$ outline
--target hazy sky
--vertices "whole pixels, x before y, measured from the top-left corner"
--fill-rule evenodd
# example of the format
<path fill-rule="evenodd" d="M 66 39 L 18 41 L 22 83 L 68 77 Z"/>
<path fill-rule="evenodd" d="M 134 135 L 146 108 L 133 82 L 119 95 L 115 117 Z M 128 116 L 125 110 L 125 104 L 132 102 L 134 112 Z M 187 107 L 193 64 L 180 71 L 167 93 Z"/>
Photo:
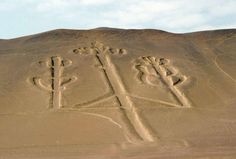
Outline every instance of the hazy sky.
<path fill-rule="evenodd" d="M 77 29 L 86 29 L 100 27 L 137 28 L 151 28 L 164 30 L 172 32 L 189 32 L 201 30 L 227 28 L 236 28 L 236 0 L 0 0 L 0 39 L 12 38 L 60 28 Z"/>

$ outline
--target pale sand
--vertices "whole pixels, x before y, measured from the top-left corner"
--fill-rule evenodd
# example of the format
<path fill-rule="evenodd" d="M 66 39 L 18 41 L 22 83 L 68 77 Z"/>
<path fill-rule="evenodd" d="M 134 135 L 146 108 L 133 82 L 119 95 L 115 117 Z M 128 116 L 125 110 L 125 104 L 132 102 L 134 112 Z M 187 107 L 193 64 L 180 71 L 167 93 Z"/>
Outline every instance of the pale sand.
<path fill-rule="evenodd" d="M 29 158 L 53 158 L 110 159 L 135 159 L 192 158 L 227 159 L 236 158 L 236 44 L 236 30 L 224 30 L 200 32 L 184 34 L 175 34 L 157 30 L 128 30 L 101 28 L 90 30 L 56 30 L 34 35 L 8 40 L 0 40 L 0 159 Z"/>

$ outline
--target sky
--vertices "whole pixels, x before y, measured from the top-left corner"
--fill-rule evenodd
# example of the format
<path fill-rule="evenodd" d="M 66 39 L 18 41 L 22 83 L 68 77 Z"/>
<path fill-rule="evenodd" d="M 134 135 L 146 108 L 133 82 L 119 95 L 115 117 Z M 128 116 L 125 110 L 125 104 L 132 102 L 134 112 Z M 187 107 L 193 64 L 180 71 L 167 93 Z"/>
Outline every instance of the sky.
<path fill-rule="evenodd" d="M 0 39 L 8 39 L 56 29 L 90 29 L 100 27 L 106 27 L 130 29 L 141 29 L 145 28 L 158 29 L 178 33 L 192 32 L 196 31 L 233 28 L 236 28 L 236 0 L 0 0 Z"/>

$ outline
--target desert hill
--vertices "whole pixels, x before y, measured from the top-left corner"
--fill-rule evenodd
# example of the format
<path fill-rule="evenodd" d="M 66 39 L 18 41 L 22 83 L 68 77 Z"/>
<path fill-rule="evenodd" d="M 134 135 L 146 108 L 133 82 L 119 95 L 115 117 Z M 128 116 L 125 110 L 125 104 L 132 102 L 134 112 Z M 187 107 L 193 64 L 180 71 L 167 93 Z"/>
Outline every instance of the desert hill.
<path fill-rule="evenodd" d="M 236 157 L 236 70 L 236 29 L 207 31 L 182 34 L 176 34 L 159 30 L 149 29 L 142 30 L 128 29 L 98 28 L 90 30 L 72 30 L 60 29 L 33 35 L 0 41 L 0 158 L 68 158 L 120 158 L 191 158 L 206 157 L 211 158 Z"/>

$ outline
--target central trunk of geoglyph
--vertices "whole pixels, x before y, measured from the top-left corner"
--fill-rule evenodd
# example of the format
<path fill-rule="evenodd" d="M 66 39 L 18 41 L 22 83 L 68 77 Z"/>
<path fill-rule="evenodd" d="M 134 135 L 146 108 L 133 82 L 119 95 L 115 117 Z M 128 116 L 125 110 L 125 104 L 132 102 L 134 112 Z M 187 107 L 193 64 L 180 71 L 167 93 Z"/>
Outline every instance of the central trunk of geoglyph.
<path fill-rule="evenodd" d="M 139 115 L 138 110 L 135 106 L 131 99 L 128 95 L 128 92 L 122 79 L 119 74 L 116 67 L 111 60 L 111 58 L 109 52 L 104 51 L 103 53 L 101 50 L 97 49 L 97 53 L 96 57 L 100 59 L 97 59 L 101 62 L 105 69 L 105 71 L 112 87 L 117 98 L 119 105 L 120 103 L 122 117 L 125 122 L 123 123 L 126 128 L 125 127 L 126 132 L 125 132 L 127 136 L 131 142 L 138 142 L 140 139 L 145 141 L 152 142 L 156 140 L 156 137 L 150 128 L 142 119 Z"/>
<path fill-rule="evenodd" d="M 62 92 L 61 83 L 62 82 L 61 80 L 63 71 L 63 67 L 60 67 L 62 63 L 62 59 L 60 57 L 54 56 L 52 57 L 51 58 L 51 69 L 52 83 L 51 88 L 52 86 L 52 107 L 55 109 L 59 109 L 62 107 L 61 90 Z"/>

